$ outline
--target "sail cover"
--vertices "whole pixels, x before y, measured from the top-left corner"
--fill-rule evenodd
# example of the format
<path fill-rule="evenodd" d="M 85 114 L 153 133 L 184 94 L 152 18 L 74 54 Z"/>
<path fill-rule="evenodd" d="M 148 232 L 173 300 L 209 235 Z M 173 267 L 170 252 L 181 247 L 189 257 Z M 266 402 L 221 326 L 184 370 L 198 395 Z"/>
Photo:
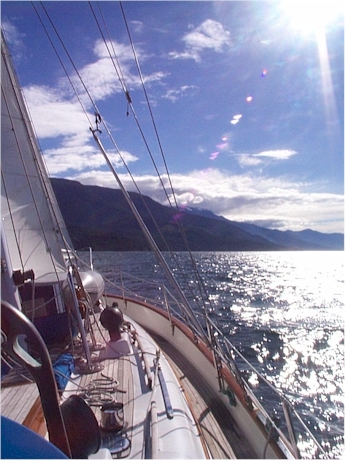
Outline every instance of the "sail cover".
<path fill-rule="evenodd" d="M 66 270 L 62 249 L 71 248 L 71 244 L 46 171 L 29 118 L 22 95 L 4 40 L 2 35 L 1 90 L 1 194 L 1 210 L 4 236 L 6 240 L 13 270 L 33 270 L 37 281 L 43 278 L 50 278 L 54 273 L 60 280 L 62 275 Z"/>

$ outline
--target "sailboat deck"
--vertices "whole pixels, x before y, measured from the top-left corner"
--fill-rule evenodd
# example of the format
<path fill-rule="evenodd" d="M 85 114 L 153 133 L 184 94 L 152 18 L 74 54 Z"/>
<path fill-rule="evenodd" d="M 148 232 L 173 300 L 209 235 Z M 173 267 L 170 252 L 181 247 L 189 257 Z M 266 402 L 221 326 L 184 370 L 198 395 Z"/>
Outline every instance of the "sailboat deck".
<path fill-rule="evenodd" d="M 1 414 L 21 424 L 23 424 L 29 413 L 32 407 L 32 403 L 37 399 L 39 395 L 37 387 L 35 383 L 27 383 L 29 384 L 15 385 L 7 387 L 2 386 L 1 391 Z"/>
<path fill-rule="evenodd" d="M 255 454 L 244 440 L 239 429 L 225 408 L 209 396 L 213 394 L 201 376 L 194 370 L 184 356 L 164 339 L 152 334 L 155 340 L 164 353 L 179 381 L 203 439 L 213 459 L 247 459 L 256 458 Z M 132 378 L 129 374 L 131 370 L 129 358 L 121 357 L 116 360 L 103 362 L 105 366 L 104 370 L 98 374 L 98 379 L 104 375 L 112 376 L 118 380 L 120 390 L 128 390 L 133 389 Z M 129 392 L 117 394 L 117 401 L 123 403 L 126 412 L 126 407 L 133 397 Z M 90 380 L 90 375 L 85 375 L 81 384 L 84 388 Z M 132 427 L 129 423 L 126 435 L 130 436 L 128 430 Z M 100 421 L 100 414 L 96 412 L 96 417 Z M 123 420 L 128 421 L 126 413 Z M 98 341 L 98 334 L 105 334 L 100 332 L 95 336 Z"/>
<path fill-rule="evenodd" d="M 211 393 L 203 379 L 191 366 L 184 356 L 172 347 L 166 340 L 155 336 L 155 340 L 171 365 L 178 379 L 202 437 L 211 457 L 215 459 L 255 458 L 254 454 L 241 436 L 239 429 L 224 408 L 210 397 Z M 117 437 L 129 440 L 134 440 L 138 429 L 134 420 L 135 389 L 138 378 L 133 376 L 133 361 L 141 362 L 140 355 L 136 354 L 125 355 L 115 359 L 107 359 L 99 362 L 98 353 L 92 355 L 92 364 L 101 363 L 103 368 L 97 372 L 82 374 L 72 387 L 76 393 L 76 385 L 81 396 L 88 389 L 95 388 L 95 392 L 87 393 L 87 398 L 95 414 L 97 421 L 101 426 L 101 404 L 110 398 L 123 405 L 123 416 L 124 426 L 122 430 L 117 433 Z M 2 414 L 20 423 L 27 425 L 38 432 L 42 432 L 42 412 L 37 411 L 38 390 L 35 384 L 15 384 L 1 389 Z M 140 448 L 133 446 L 120 451 L 119 457 L 129 456 L 133 458 L 133 451 L 130 455 L 130 448 L 138 454 Z M 108 333 L 101 329 L 95 332 L 95 339 L 97 343 L 103 343 Z M 71 386 L 66 396 L 71 394 Z M 107 433 L 103 432 L 103 438 L 107 437 Z M 147 385 L 141 381 L 140 386 Z"/>
<path fill-rule="evenodd" d="M 256 455 L 243 438 L 240 430 L 225 408 L 210 397 L 212 393 L 205 381 L 191 366 L 190 362 L 168 342 L 161 337 L 151 334 L 169 362 L 179 381 L 198 427 L 212 459 L 255 459 Z M 122 433 L 131 439 L 131 432 L 133 428 L 133 420 L 131 414 L 133 410 L 133 378 L 131 370 L 131 362 L 129 357 L 124 356 L 117 359 L 103 361 L 104 369 L 96 374 L 87 374 L 83 376 L 80 385 L 85 388 L 94 380 L 102 379 L 106 376 L 111 376 L 118 381 L 118 391 L 116 395 L 116 400 L 124 404 L 124 420 L 126 424 Z M 101 341 L 107 333 L 101 330 L 96 332 L 96 341 Z M 97 420 L 101 421 L 100 407 L 93 407 Z"/>
<path fill-rule="evenodd" d="M 118 403 L 123 404 L 123 411 L 124 429 L 116 433 L 117 437 L 126 436 L 130 441 L 132 437 L 134 407 L 133 384 L 133 379 L 130 359 L 124 356 L 117 359 L 113 359 L 102 361 L 103 368 L 99 371 L 95 373 L 82 375 L 79 385 L 84 389 L 95 387 L 95 391 L 87 396 L 87 400 L 92 409 L 99 424 L 101 427 L 101 408 L 102 404 L 106 404 L 112 398 Z M 127 456 L 126 451 L 121 451 L 121 457 Z M 103 440 L 107 437 L 107 433 L 102 431 Z M 115 384 L 107 379 L 111 377 Z"/>

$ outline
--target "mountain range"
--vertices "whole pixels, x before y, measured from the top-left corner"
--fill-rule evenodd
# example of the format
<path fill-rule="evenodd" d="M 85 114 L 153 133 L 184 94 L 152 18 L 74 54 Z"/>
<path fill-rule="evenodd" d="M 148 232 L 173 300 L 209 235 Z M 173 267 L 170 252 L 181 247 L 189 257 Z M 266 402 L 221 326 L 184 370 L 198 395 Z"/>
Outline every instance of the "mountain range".
<path fill-rule="evenodd" d="M 307 229 L 299 232 L 273 230 L 251 224 L 232 221 L 206 210 L 195 208 L 186 208 L 178 210 L 162 205 L 148 197 L 130 191 L 129 195 L 161 250 L 186 251 L 188 247 L 190 251 L 272 251 L 295 250 L 344 250 L 344 235 L 340 233 L 326 234 Z M 72 242 L 76 249 L 91 247 L 96 251 L 142 251 L 149 250 L 149 246 L 121 191 L 97 186 L 87 186 L 75 181 L 58 178 L 51 178 L 52 185 Z"/>

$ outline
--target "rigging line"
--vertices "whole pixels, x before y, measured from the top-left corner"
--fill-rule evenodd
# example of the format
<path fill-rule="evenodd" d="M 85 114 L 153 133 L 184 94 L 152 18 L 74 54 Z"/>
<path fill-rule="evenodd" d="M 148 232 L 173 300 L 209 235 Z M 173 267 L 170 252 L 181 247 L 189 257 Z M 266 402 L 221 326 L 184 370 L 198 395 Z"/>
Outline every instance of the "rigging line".
<path fill-rule="evenodd" d="M 131 101 L 125 82 L 124 76 L 113 45 L 113 41 L 111 39 L 105 20 L 103 16 L 101 8 L 99 2 L 97 2 L 98 6 L 104 25 L 106 29 L 109 41 L 112 47 L 113 53 L 117 63 L 117 67 L 115 64 L 107 42 L 103 33 L 99 22 L 92 6 L 90 0 L 88 3 L 100 32 L 112 62 L 114 68 L 116 72 L 121 86 L 128 100 Z"/>
<path fill-rule="evenodd" d="M 84 88 L 86 93 L 88 96 L 95 111 L 96 120 L 100 118 L 100 113 L 95 102 L 85 84 L 71 56 L 61 38 L 54 24 L 42 2 L 40 2 L 43 9 L 62 46 L 70 61 L 81 83 Z M 102 122 L 115 148 L 130 175 L 130 173 L 117 145 L 116 144 L 103 118 L 102 117 Z M 83 109 L 87 116 L 90 126 L 92 126 L 92 124 L 86 112 L 85 111 L 84 107 L 79 98 L 78 99 Z M 69 80 L 73 89 L 75 89 L 70 79 Z M 78 96 L 75 90 L 76 96 Z M 91 127 L 90 130 L 93 131 Z M 134 180 L 132 179 L 134 183 L 135 184 Z"/>
<path fill-rule="evenodd" d="M 94 11 L 90 2 L 89 4 L 102 37 L 117 74 L 119 80 L 127 99 L 136 122 L 146 146 L 170 206 L 173 209 L 170 199 L 149 147 L 142 129 L 132 102 L 129 98 L 129 93 L 125 85 L 125 81 L 121 79 L 119 72 L 123 75 L 119 61 L 117 60 L 119 71 L 116 66 L 112 55 Z M 179 209 L 165 158 L 157 129 L 144 83 L 138 60 L 125 15 L 124 11 L 120 2 L 125 23 L 142 84 L 143 89 L 145 94 L 151 117 L 162 156 L 171 188 L 175 203 L 176 209 Z M 205 303 L 204 298 L 208 299 L 205 287 L 201 288 L 202 281 L 189 247 L 185 231 L 180 222 L 178 222 L 178 227 L 180 230 L 185 246 L 189 252 L 198 285 L 198 289 L 202 300 L 202 309 L 206 312 Z M 186 277 L 179 264 L 176 257 L 171 250 L 158 225 L 142 195 L 128 167 L 122 159 L 125 166 L 153 222 L 168 251 L 169 251 L 177 267 L 184 278 Z M 101 15 L 111 44 L 113 45 L 100 5 L 98 4 Z M 193 291 L 186 279 L 186 285 L 194 298 Z M 199 300 L 195 298 L 196 305 L 200 306 Z M 116 147 L 121 158 L 120 152 L 113 140 L 113 143 Z M 112 140 L 112 137 L 104 123 L 104 125 Z M 113 46 L 113 52 L 116 59 L 116 54 Z"/>
<path fill-rule="evenodd" d="M 103 22 L 105 28 L 108 36 L 108 39 L 111 45 L 112 51 L 113 49 L 113 54 L 117 64 L 117 69 L 114 63 L 113 58 L 112 60 L 113 64 L 116 69 L 117 74 L 119 70 L 120 76 L 118 73 L 118 78 L 123 89 L 126 98 L 127 104 L 126 116 L 130 115 L 129 114 L 129 107 L 132 101 L 129 90 L 127 88 L 124 75 L 114 47 L 114 43 L 112 39 L 106 22 L 99 2 L 98 1 L 98 6 Z"/>
<path fill-rule="evenodd" d="M 62 46 L 72 65 L 86 93 L 87 94 L 96 113 L 99 113 L 97 106 L 85 84 L 76 66 L 64 43 L 51 18 L 50 17 L 48 12 L 42 2 L 40 2 L 41 5 L 46 15 Z M 90 124 L 89 116 L 88 120 Z"/>
<path fill-rule="evenodd" d="M 128 192 L 124 187 L 117 173 L 109 159 L 105 150 L 101 142 L 95 133 L 96 130 L 92 130 L 93 136 L 97 144 L 121 190 L 137 221 L 145 236 L 150 247 L 156 256 L 167 277 L 176 289 L 181 299 L 183 305 L 192 322 L 200 333 L 204 335 L 203 329 L 199 323 L 197 318 L 194 314 L 192 309 L 183 291 L 177 282 L 171 270 L 156 243 L 152 235 L 149 231 L 141 216 L 133 202 Z"/>
<path fill-rule="evenodd" d="M 88 2 L 106 47 L 114 68 L 116 72 L 121 85 L 123 90 L 125 94 L 129 105 L 133 104 L 132 103 L 128 90 L 126 86 L 124 76 L 113 45 L 113 41 L 111 39 L 108 28 L 103 15 L 101 8 L 98 2 L 98 5 L 102 19 L 103 19 L 104 25 L 108 34 L 108 37 L 112 47 L 114 56 L 117 62 L 118 67 L 115 65 L 114 60 L 102 30 L 99 22 L 93 9 L 91 2 Z M 154 224 L 168 251 L 170 251 L 169 246 L 160 229 L 147 204 L 144 199 L 142 194 L 135 180 L 120 152 L 120 151 L 107 127 L 103 120 L 103 124 L 107 132 L 117 150 L 120 157 L 122 161 L 146 208 Z M 145 140 L 144 134 L 139 125 L 138 119 L 135 113 L 134 114 L 135 118 L 142 134 L 143 139 Z M 157 168 L 156 169 L 158 176 L 161 180 L 160 175 Z M 147 143 L 146 144 L 148 150 L 150 154 L 150 149 Z M 156 167 L 154 159 L 152 158 L 153 162 L 155 167 Z M 165 191 L 165 187 L 161 181 L 161 182 L 163 187 Z M 168 201 L 169 199 L 167 192 L 166 194 Z M 134 111 L 133 106 L 132 109 Z"/>
<path fill-rule="evenodd" d="M 125 167 L 132 181 L 135 186 L 140 197 L 151 219 L 167 250 L 170 254 L 180 272 L 181 276 L 185 279 L 186 285 L 190 293 L 195 300 L 196 304 L 199 306 L 201 305 L 195 297 L 192 289 L 188 283 L 187 278 L 178 261 L 176 256 L 171 249 L 158 224 L 142 194 L 133 176 L 121 154 L 121 153 L 106 125 L 102 119 L 102 121 L 108 134 L 117 150 L 118 154 L 122 160 Z M 188 244 L 184 242 L 188 249 Z M 202 299 L 203 299 L 202 293 L 201 295 Z M 204 309 L 204 306 L 201 307 Z"/>
<path fill-rule="evenodd" d="M 145 202 L 137 184 L 136 183 L 133 176 L 130 171 L 123 157 L 122 157 L 120 149 L 119 149 L 104 120 L 102 118 L 102 123 L 114 146 L 132 180 L 144 203 L 163 240 L 168 249 L 168 245 L 164 238 L 155 221 L 149 209 L 147 204 Z M 44 7 L 41 1 L 41 4 L 50 22 L 62 45 L 74 68 L 92 103 L 93 104 L 97 114 L 98 114 L 98 110 L 80 75 L 73 62 L 71 57 L 61 39 L 47 11 Z M 68 75 L 66 70 L 62 63 L 56 50 L 53 44 L 52 45 L 59 59 L 75 93 L 87 117 L 90 124 L 91 125 L 90 121 L 82 103 L 80 100 L 71 80 Z M 89 1 L 89 3 L 95 19 L 99 27 L 102 36 L 113 63 L 114 67 L 118 74 L 118 78 L 120 79 L 120 77 L 111 55 L 103 34 L 92 7 Z M 124 90 L 127 95 L 128 93 L 125 86 Z M 48 34 L 46 30 L 49 39 L 50 39 Z"/>
<path fill-rule="evenodd" d="M 148 96 L 144 82 L 143 76 L 140 67 L 139 62 L 132 38 L 128 25 L 124 9 L 121 1 L 119 2 L 125 24 L 135 60 L 142 85 L 143 91 L 146 98 L 148 108 L 151 118 L 156 136 L 161 154 L 165 167 L 167 176 L 174 201 L 176 210 L 179 211 L 179 207 L 177 201 L 171 178 L 163 150 L 162 145 Z M 206 297 L 206 291 L 205 286 L 201 287 L 203 283 L 189 246 L 184 227 L 178 220 L 177 224 L 183 238 L 185 246 L 188 252 L 198 284 L 199 292 L 203 301 L 203 292 Z M 174 209 L 161 177 L 161 176 L 156 167 L 156 170 L 169 204 L 172 209 Z M 138 125 L 137 116 L 132 101 L 130 105 L 133 114 Z M 175 256 L 171 253 L 176 264 L 182 275 L 184 276 L 184 272 L 180 268 Z M 148 149 L 155 167 L 155 162 L 151 155 L 149 148 Z"/>
<path fill-rule="evenodd" d="M 42 2 L 40 2 L 42 7 L 46 14 L 55 32 L 67 55 L 79 78 L 85 90 L 89 97 L 92 104 L 93 105 L 97 115 L 99 115 L 99 112 L 95 102 L 94 101 L 74 63 L 70 55 L 59 34 Z M 140 195 L 141 195 L 140 191 L 121 154 L 120 150 L 116 144 L 114 139 L 109 130 L 103 118 L 102 123 L 106 130 L 123 163 L 127 170 Z M 73 89 L 74 87 L 70 79 L 69 80 Z M 100 29 L 101 34 L 105 40 L 101 30 Z M 110 48 L 107 47 L 108 53 Z M 96 22 L 98 21 L 94 15 Z M 63 66 L 65 72 L 67 76 L 67 73 Z M 89 123 L 91 125 L 89 118 L 88 119 Z M 80 102 L 83 108 L 84 108 L 81 102 Z M 90 4 L 91 9 L 93 10 Z M 78 97 L 77 92 L 76 95 Z M 112 56 L 111 57 L 112 60 Z"/>
<path fill-rule="evenodd" d="M 125 84 L 123 75 L 119 61 L 117 60 L 117 63 L 121 73 L 122 77 L 120 75 L 116 65 L 115 66 L 114 60 L 104 35 L 101 29 L 100 24 L 96 16 L 90 1 L 89 4 L 102 37 L 114 67 L 116 71 L 117 75 L 126 97 L 128 103 L 134 116 L 138 128 L 142 136 L 142 138 L 145 144 L 159 179 L 168 201 L 170 204 L 170 199 L 165 186 L 154 159 L 152 153 L 142 129 L 134 108 L 132 102 L 129 92 Z M 99 7 L 100 11 L 104 22 L 105 23 L 100 6 Z M 116 54 L 113 46 L 112 45 L 114 55 L 116 59 Z M 109 36 L 111 44 L 113 42 Z M 107 31 L 108 32 L 107 26 L 105 26 Z"/>
<path fill-rule="evenodd" d="M 179 207 L 169 171 L 165 157 L 154 117 L 149 99 L 144 82 L 144 81 L 139 62 L 130 31 L 124 9 L 121 1 L 119 1 L 123 17 L 130 42 L 138 71 L 147 103 L 148 108 L 151 118 L 158 143 L 161 154 L 165 167 L 167 176 L 174 201 L 176 210 L 179 211 Z M 200 275 L 194 258 L 189 247 L 184 227 L 178 220 L 178 225 L 188 252 L 198 284 L 200 294 L 203 300 L 203 293 L 209 301 L 205 286 Z M 163 187 L 169 204 L 173 209 L 170 199 L 167 194 L 165 187 L 161 181 Z M 131 102 L 130 106 L 136 119 L 136 114 L 135 114 L 133 105 Z M 160 180 L 161 178 L 158 172 Z"/>
<path fill-rule="evenodd" d="M 197 305 L 200 306 L 199 300 L 195 297 L 192 289 L 188 282 L 187 277 L 185 273 L 182 269 L 178 261 L 176 256 L 171 249 L 160 228 L 141 192 L 131 172 L 122 156 L 120 151 L 113 137 L 103 119 L 102 122 L 120 157 L 121 158 L 126 169 L 141 198 L 142 202 L 143 203 L 163 242 L 167 250 L 170 254 L 178 269 L 181 275 L 185 280 L 187 288 L 194 299 Z M 178 226 L 183 236 L 185 246 L 188 250 L 193 264 L 195 264 L 195 262 L 191 252 L 188 247 L 188 245 L 185 234 L 178 222 Z M 197 278 L 198 284 L 200 284 L 201 278 L 198 273 Z M 202 300 L 204 299 L 200 287 L 199 290 Z M 204 301 L 203 303 L 202 309 L 205 310 Z M 110 165 L 110 161 L 108 160 L 108 166 Z M 204 290 L 206 294 L 206 290 L 204 289 Z"/>
<path fill-rule="evenodd" d="M 170 251 L 169 246 L 151 211 L 147 203 L 144 199 L 144 197 L 140 190 L 140 189 L 136 181 L 131 172 L 122 155 L 121 152 L 114 139 L 103 119 L 102 120 L 103 126 L 105 127 L 106 131 L 110 138 L 117 151 L 117 152 L 125 167 L 127 172 L 129 175 L 142 201 L 142 202 L 154 224 L 168 251 Z"/>
<path fill-rule="evenodd" d="M 71 245 L 67 241 L 61 226 L 59 222 L 64 222 L 63 218 L 60 214 L 59 218 L 56 208 L 52 202 L 52 198 L 40 167 L 39 166 L 39 170 L 41 174 L 41 178 L 43 182 L 46 192 L 47 199 L 51 205 L 51 210 L 55 220 L 57 226 L 59 230 L 62 241 L 65 248 L 68 260 L 71 264 L 71 258 L 69 250 L 71 249 Z M 43 22 L 35 6 L 34 2 L 30 2 L 35 11 L 38 18 L 55 53 L 61 65 L 72 88 L 76 97 L 80 104 L 82 109 L 88 120 L 90 124 L 89 116 L 80 98 L 63 62 L 59 55 L 58 51 L 53 42 L 44 23 Z M 45 158 L 42 156 L 43 162 Z M 39 138 L 36 136 L 37 140 Z M 54 191 L 53 194 L 54 197 Z"/>
<path fill-rule="evenodd" d="M 159 147 L 160 151 L 164 164 L 170 187 L 175 203 L 177 209 L 179 209 L 176 199 L 176 197 L 171 179 L 168 168 L 162 145 L 153 113 L 151 107 L 150 101 L 147 93 L 142 72 L 140 66 L 139 62 L 130 31 L 128 25 L 126 17 L 122 3 L 122 1 L 119 2 L 121 9 L 122 13 L 128 35 L 133 53 L 140 78 L 143 90 L 146 100 L 148 108 Z M 170 200 L 167 196 L 169 202 L 170 204 Z"/>
<path fill-rule="evenodd" d="M 95 114 L 99 114 L 96 104 L 93 100 L 76 67 L 70 55 L 59 34 L 42 2 L 40 2 L 55 32 L 67 55 L 78 76 L 96 111 Z M 32 4 L 50 41 L 57 56 L 73 89 L 76 96 L 91 126 L 92 124 L 82 102 L 79 97 L 77 92 L 71 80 L 63 63 L 59 56 L 58 52 L 53 44 L 45 27 L 32 1 Z M 119 149 L 104 120 L 102 119 L 103 125 L 124 165 L 140 195 L 141 195 L 140 191 L 123 157 L 122 157 L 120 149 Z M 101 29 L 91 4 L 89 3 L 90 7 L 93 13 L 95 20 L 99 26 L 100 32 L 106 45 L 109 55 L 110 53 L 108 47 Z M 112 59 L 113 64 L 118 75 L 119 80 L 120 77 L 116 67 Z M 125 87 L 124 89 L 125 93 L 128 93 Z"/>
<path fill-rule="evenodd" d="M 47 11 L 41 2 L 40 2 L 56 34 L 77 74 L 81 82 L 93 105 L 96 111 L 95 114 L 99 116 L 99 113 L 96 104 L 93 100 L 82 79 L 81 76 L 76 67 L 61 38 L 49 15 Z M 104 126 L 110 138 L 130 176 L 132 180 L 140 195 L 142 195 L 125 161 L 122 156 L 120 151 L 104 120 L 102 119 L 103 126 Z M 62 63 L 56 50 L 53 44 L 52 44 L 69 80 L 71 85 L 74 90 L 77 97 L 88 119 L 90 125 L 92 125 L 88 116 L 81 101 L 80 100 L 71 80 L 68 75 L 66 70 Z M 106 43 L 104 36 L 97 20 L 96 16 L 89 1 L 90 7 L 93 13 L 95 19 L 99 27 L 102 36 L 107 48 L 109 54 L 110 54 L 109 49 Z M 125 87 L 124 92 L 128 93 Z M 114 64 L 111 54 L 110 56 L 114 65 Z M 116 70 L 117 72 L 116 66 L 114 66 Z M 120 78 L 119 73 L 118 76 Z"/>
<path fill-rule="evenodd" d="M 82 102 L 72 81 L 62 60 L 59 55 L 58 51 L 53 42 L 44 23 L 43 22 L 35 6 L 35 2 L 31 2 L 32 5 L 44 30 L 60 63 L 67 77 L 76 97 L 77 97 L 82 109 L 88 120 L 89 124 L 91 124 L 91 122 L 88 114 Z M 46 10 L 45 9 L 46 16 L 47 14 L 49 21 L 50 19 Z M 56 33 L 58 33 L 57 32 L 52 23 L 51 21 L 52 25 Z M 67 50 L 64 47 L 65 51 Z M 42 2 L 40 2 L 42 6 Z"/>
<path fill-rule="evenodd" d="M 40 3 L 44 10 L 52 26 L 62 45 L 74 68 L 91 101 L 98 114 L 98 110 L 95 103 L 92 98 L 83 81 L 77 69 L 72 60 L 72 59 L 65 46 L 47 11 L 41 1 Z M 143 197 L 138 187 L 135 182 L 133 177 L 130 172 L 120 152 L 120 150 L 116 144 L 104 120 L 102 120 L 103 124 L 115 147 L 129 174 L 139 193 Z M 102 36 L 115 68 L 117 70 L 115 66 L 111 55 L 103 34 L 92 7 L 89 1 L 89 3 L 95 19 L 99 27 Z M 129 94 L 125 86 L 124 90 L 125 94 Z M 69 79 L 72 86 L 74 88 L 70 79 Z M 117 78 L 120 78 L 119 73 Z M 150 151 L 149 146 L 147 146 L 149 151 Z M 154 219 L 154 223 L 157 225 Z M 161 235 L 164 241 L 165 241 L 162 235 Z M 65 68 L 63 67 L 65 71 L 66 72 Z M 168 247 L 167 243 L 165 243 L 167 246 Z M 144 133 L 142 136 L 144 137 Z"/>
<path fill-rule="evenodd" d="M 96 104 L 92 98 L 90 93 L 87 88 L 70 55 L 59 34 L 48 13 L 42 2 L 40 2 L 43 9 L 56 34 L 66 53 L 79 78 L 97 113 L 99 113 Z M 153 158 L 151 152 L 140 125 L 132 104 L 131 105 L 131 109 L 133 110 L 134 116 L 147 148 L 157 172 L 158 176 L 160 179 L 163 189 L 165 192 L 169 203 L 171 203 L 161 177 L 158 171 L 157 167 Z M 106 130 L 118 152 L 121 157 L 120 151 L 115 143 L 113 138 L 110 133 L 103 119 L 102 121 L 104 126 L 105 126 Z M 157 228 L 157 224 L 154 219 L 155 224 Z M 122 160 L 126 166 L 123 159 Z M 139 192 L 141 196 L 143 195 Z M 126 167 L 129 173 L 127 166 Z"/>
<path fill-rule="evenodd" d="M 156 136 L 165 167 L 167 176 L 170 184 L 171 191 L 173 196 L 175 196 L 172 185 L 161 143 L 158 133 L 156 125 L 152 112 L 149 100 L 144 83 L 144 79 L 140 70 L 139 64 L 137 56 L 132 39 L 128 26 L 125 14 L 122 5 L 121 0 L 119 3 L 121 8 L 127 31 L 137 67 L 146 99 L 153 125 Z M 163 182 L 162 176 L 159 171 L 153 156 L 142 129 L 133 104 L 131 100 L 129 105 L 145 144 L 153 164 L 156 172 L 166 196 L 166 197 L 171 208 L 172 208 L 171 200 L 166 188 Z"/>

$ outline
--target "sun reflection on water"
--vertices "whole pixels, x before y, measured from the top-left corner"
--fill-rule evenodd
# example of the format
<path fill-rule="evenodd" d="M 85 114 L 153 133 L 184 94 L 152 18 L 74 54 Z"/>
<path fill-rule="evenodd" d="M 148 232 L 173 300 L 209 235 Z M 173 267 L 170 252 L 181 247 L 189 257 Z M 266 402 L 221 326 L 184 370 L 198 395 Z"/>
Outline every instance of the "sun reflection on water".
<path fill-rule="evenodd" d="M 210 303 L 209 314 L 222 330 L 253 366 L 264 374 L 269 382 L 277 386 L 293 404 L 331 458 L 340 459 L 344 449 L 344 267 L 343 252 L 250 252 L 246 253 L 218 252 L 202 252 L 195 254 L 197 265 L 206 285 Z M 252 370 L 246 367 L 241 370 L 260 401 L 271 414 L 283 419 L 279 401 L 273 401 L 270 395 L 263 391 L 263 384 Z M 146 254 L 137 254 L 132 261 L 133 256 L 127 253 L 122 258 L 122 265 L 129 259 L 129 273 L 139 276 L 145 267 L 145 276 L 157 280 L 159 276 L 156 266 L 148 262 Z M 298 435 L 299 447 L 303 458 L 316 459 L 316 453 L 312 442 Z M 194 289 L 198 284 L 193 275 L 187 280 L 180 278 L 177 270 L 175 274 L 181 284 Z M 178 262 L 186 271 L 188 267 L 188 254 L 177 253 Z M 149 267 L 156 267 L 154 274 L 148 274 Z M 141 289 L 149 288 L 142 284 Z"/>
<path fill-rule="evenodd" d="M 294 400 L 297 409 L 306 418 L 308 425 L 316 434 L 320 434 L 324 444 L 332 457 L 343 452 L 343 426 L 344 408 L 343 404 L 344 356 L 344 342 L 343 319 L 344 297 L 343 261 L 332 253 L 324 254 L 317 252 L 295 252 L 276 255 L 268 253 L 229 254 L 229 259 L 223 254 L 213 275 L 213 298 L 215 310 L 220 309 L 223 328 L 229 335 L 231 340 L 255 367 L 263 372 L 269 381 L 280 389 L 290 400 Z M 313 457 L 315 453 L 311 443 L 300 438 L 299 447 L 304 457 Z M 256 374 L 248 372 L 247 380 L 254 389 L 261 387 Z"/>

